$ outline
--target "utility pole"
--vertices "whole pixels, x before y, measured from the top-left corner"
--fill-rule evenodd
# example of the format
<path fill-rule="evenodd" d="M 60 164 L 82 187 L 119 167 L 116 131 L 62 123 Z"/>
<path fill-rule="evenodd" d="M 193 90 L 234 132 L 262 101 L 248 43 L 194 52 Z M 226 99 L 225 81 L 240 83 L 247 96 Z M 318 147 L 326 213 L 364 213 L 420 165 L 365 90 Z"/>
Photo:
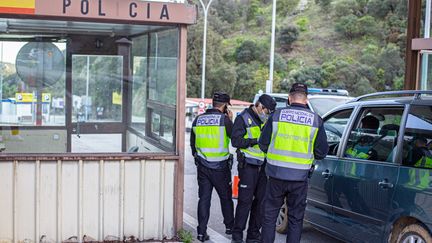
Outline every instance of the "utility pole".
<path fill-rule="evenodd" d="M 199 0 L 203 8 L 204 14 L 204 25 L 203 44 L 203 48 L 202 67 L 202 80 L 201 95 L 201 99 L 204 99 L 205 97 L 205 77 L 206 59 L 206 49 L 207 29 L 207 21 L 208 11 L 211 4 L 213 0 L 211 0 L 209 1 L 207 7 L 202 0 Z"/>
<path fill-rule="evenodd" d="M 277 0 L 273 0 L 272 13 L 272 25 L 271 42 L 270 57 L 269 80 L 266 81 L 266 93 L 270 93 L 273 92 L 273 78 L 274 62 L 274 58 L 275 40 L 275 36 L 276 16 L 276 4 Z"/>

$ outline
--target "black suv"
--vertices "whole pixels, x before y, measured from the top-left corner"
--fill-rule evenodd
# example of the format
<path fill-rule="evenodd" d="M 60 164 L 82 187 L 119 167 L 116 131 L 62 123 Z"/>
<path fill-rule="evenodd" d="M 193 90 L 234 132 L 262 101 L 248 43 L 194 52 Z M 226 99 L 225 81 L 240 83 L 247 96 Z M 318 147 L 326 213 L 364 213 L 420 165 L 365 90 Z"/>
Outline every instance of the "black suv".
<path fill-rule="evenodd" d="M 330 149 L 328 156 L 323 161 L 315 161 L 315 170 L 309 182 L 309 187 L 305 220 L 320 230 L 342 240 L 352 242 L 432 242 L 431 234 L 432 228 L 432 91 L 395 91 L 378 93 L 362 96 L 327 113 L 323 118 Z M 278 220 L 277 232 L 285 232 L 287 223 L 285 206 Z"/>

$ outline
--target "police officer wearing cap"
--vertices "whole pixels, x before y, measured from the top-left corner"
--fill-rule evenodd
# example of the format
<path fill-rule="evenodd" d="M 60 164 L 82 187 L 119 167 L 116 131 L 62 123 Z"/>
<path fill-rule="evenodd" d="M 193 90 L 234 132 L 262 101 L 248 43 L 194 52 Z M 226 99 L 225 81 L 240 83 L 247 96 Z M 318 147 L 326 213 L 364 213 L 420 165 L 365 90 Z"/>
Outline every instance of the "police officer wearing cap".
<path fill-rule="evenodd" d="M 264 164 L 265 154 L 260 149 L 258 145 L 258 139 L 261 133 L 261 127 L 266 121 L 269 114 L 274 111 L 276 104 L 275 100 L 267 94 L 262 94 L 257 102 L 244 110 L 236 117 L 233 128 L 232 141 L 233 147 L 237 148 L 238 173 L 240 181 L 238 187 L 238 203 L 236 209 L 234 226 L 232 234 L 232 243 L 243 243 L 243 233 L 249 216 L 249 222 L 246 240 L 247 243 L 259 243 L 260 239 L 261 217 L 260 212 L 262 201 L 264 196 L 267 178 L 264 169 Z"/>
<path fill-rule="evenodd" d="M 288 229 L 286 243 L 300 243 L 304 213 L 306 205 L 306 200 L 308 184 L 308 176 L 314 159 L 319 160 L 323 159 L 327 155 L 328 149 L 328 145 L 326 135 L 321 117 L 309 109 L 307 105 L 307 86 L 300 83 L 295 83 L 291 88 L 289 94 L 289 107 L 278 109 L 270 116 L 262 131 L 259 141 L 259 146 L 266 154 L 267 163 L 266 166 L 266 172 L 268 179 L 263 207 L 262 239 L 261 243 L 273 243 L 275 238 L 275 226 L 277 217 L 280 209 L 286 198 L 288 210 Z"/>
<path fill-rule="evenodd" d="M 231 234 L 234 221 L 234 208 L 232 199 L 231 174 L 232 157 L 229 152 L 229 141 L 231 136 L 233 124 L 232 121 L 232 112 L 227 108 L 230 103 L 230 98 L 228 94 L 221 92 L 215 92 L 213 98 L 213 108 L 200 115 L 193 121 L 190 142 L 192 153 L 195 159 L 195 163 L 197 166 L 197 175 L 199 191 L 198 214 L 197 239 L 203 242 L 210 239 L 207 233 L 207 226 L 209 218 L 211 198 L 213 188 L 215 188 L 220 198 L 222 212 L 227 234 Z"/>

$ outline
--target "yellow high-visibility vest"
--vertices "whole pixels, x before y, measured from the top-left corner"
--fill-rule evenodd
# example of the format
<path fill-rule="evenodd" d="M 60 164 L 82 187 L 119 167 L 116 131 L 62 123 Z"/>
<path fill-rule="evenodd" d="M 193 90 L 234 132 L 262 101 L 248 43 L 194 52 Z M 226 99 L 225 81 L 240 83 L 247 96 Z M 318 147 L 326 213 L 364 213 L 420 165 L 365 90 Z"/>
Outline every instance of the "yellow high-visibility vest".
<path fill-rule="evenodd" d="M 246 127 L 247 132 L 244 136 L 244 138 L 249 139 L 258 139 L 260 136 L 261 132 L 261 128 L 250 115 L 247 111 L 248 110 L 244 110 L 240 115 L 244 122 Z M 258 144 L 255 145 L 244 149 L 240 149 L 244 154 L 246 158 L 246 162 L 257 165 L 261 165 L 264 161 L 265 156 L 264 152 L 260 149 Z"/>
<path fill-rule="evenodd" d="M 229 141 L 224 124 L 224 114 L 204 114 L 197 117 L 196 125 L 193 128 L 196 137 L 195 141 L 195 145 L 197 152 L 198 156 L 210 162 L 218 162 L 226 160 L 229 158 Z"/>
<path fill-rule="evenodd" d="M 271 141 L 267 153 L 267 162 L 272 165 L 287 168 L 305 170 L 309 170 L 314 159 L 313 151 L 316 138 L 318 133 L 319 119 L 318 115 L 306 109 L 288 107 L 276 111 L 273 116 L 272 133 Z"/>

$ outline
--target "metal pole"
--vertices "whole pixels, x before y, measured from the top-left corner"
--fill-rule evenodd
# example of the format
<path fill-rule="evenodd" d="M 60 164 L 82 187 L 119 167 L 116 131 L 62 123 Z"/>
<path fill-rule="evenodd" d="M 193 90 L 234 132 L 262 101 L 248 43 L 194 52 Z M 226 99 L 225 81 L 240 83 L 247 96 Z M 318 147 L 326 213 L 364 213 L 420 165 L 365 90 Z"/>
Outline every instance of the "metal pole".
<path fill-rule="evenodd" d="M 273 78 L 274 62 L 274 58 L 275 40 L 275 36 L 276 16 L 276 1 L 278 0 L 273 0 L 272 13 L 272 26 L 271 41 L 270 58 L 270 62 L 269 79 L 266 84 L 266 93 L 270 93 L 273 92 Z"/>
<path fill-rule="evenodd" d="M 420 89 L 423 90 L 427 90 L 428 86 L 428 78 L 429 80 L 428 74 L 428 70 L 430 53 L 422 53 L 422 60 L 421 65 L 422 63 L 421 74 L 421 82 Z M 431 0 L 428 0 L 427 2 L 426 0 L 425 20 L 424 34 L 424 38 L 430 38 L 430 29 L 431 9 Z"/>
<path fill-rule="evenodd" d="M 87 55 L 87 67 L 86 84 L 86 94 L 85 111 L 85 121 L 89 120 L 88 119 L 88 112 L 89 96 L 89 74 L 90 56 Z M 81 121 L 76 121 L 79 122 Z"/>
<path fill-rule="evenodd" d="M 3 41 L 1 41 L 1 57 L 0 74 L 0 114 L 2 114 L 2 109 L 3 103 L 2 99 L 3 87 L 3 74 L 5 67 L 3 61 Z"/>
<path fill-rule="evenodd" d="M 204 24 L 203 43 L 203 48 L 202 67 L 202 80 L 201 95 L 201 99 L 204 99 L 205 97 L 205 78 L 206 58 L 206 49 L 207 29 L 207 20 L 208 10 L 213 0 L 210 0 L 207 6 L 206 7 L 202 0 L 200 0 L 200 2 L 203 8 L 204 14 Z"/>

